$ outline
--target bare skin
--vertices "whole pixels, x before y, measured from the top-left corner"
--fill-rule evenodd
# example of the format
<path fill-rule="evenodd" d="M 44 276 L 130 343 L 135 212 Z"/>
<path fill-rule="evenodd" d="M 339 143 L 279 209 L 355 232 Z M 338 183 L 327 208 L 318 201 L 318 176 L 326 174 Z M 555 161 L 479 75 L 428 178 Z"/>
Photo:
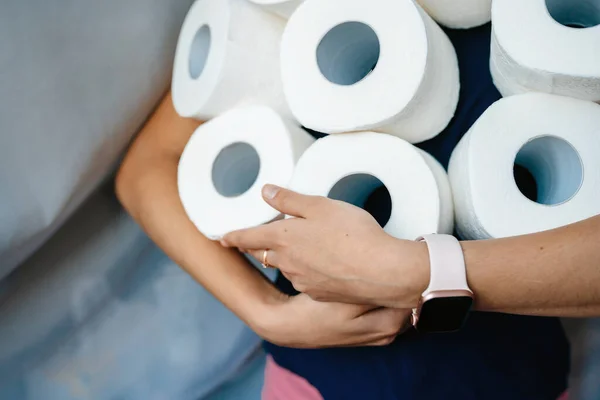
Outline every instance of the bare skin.
<path fill-rule="evenodd" d="M 179 117 L 172 106 L 171 96 L 167 95 L 139 134 L 128 153 L 119 171 L 116 182 L 117 195 L 124 207 L 163 251 L 261 336 L 274 343 L 291 347 L 376 346 L 389 344 L 403 328 L 409 314 L 407 310 L 384 308 L 377 306 L 315 301 L 305 294 L 291 298 L 282 294 L 236 250 L 222 247 L 220 243 L 211 241 L 204 237 L 189 220 L 180 202 L 177 187 L 177 169 L 179 159 L 188 140 L 200 123 Z"/>
<path fill-rule="evenodd" d="M 263 190 L 264 200 L 283 213 L 297 217 L 250 229 L 231 233 L 223 238 L 222 245 L 243 248 L 253 254 L 262 254 L 263 249 L 269 249 L 268 257 L 269 263 L 279 268 L 292 282 L 297 289 L 317 300 L 367 304 L 401 308 L 415 307 L 429 280 L 429 261 L 425 243 L 394 239 L 386 234 L 368 213 L 356 207 L 321 197 L 306 196 L 284 189 L 268 185 Z M 580 222 L 546 232 L 502 239 L 462 242 L 469 284 L 476 296 L 476 306 L 478 310 L 542 316 L 583 317 L 600 315 L 600 215 Z"/>
<path fill-rule="evenodd" d="M 123 205 L 154 241 L 179 265 L 266 340 L 285 346 L 312 348 L 346 346 L 384 345 L 389 343 L 405 328 L 410 308 L 415 306 L 428 281 L 428 255 L 424 244 L 395 239 L 386 234 L 365 211 L 347 204 L 326 199 L 304 196 L 269 186 L 264 192 L 266 201 L 284 213 L 299 217 L 228 235 L 221 244 L 206 239 L 189 220 L 179 200 L 176 178 L 178 161 L 187 141 L 200 123 L 177 116 L 172 106 L 171 97 L 167 95 L 134 142 L 121 167 L 116 182 L 117 193 Z M 480 310 L 532 315 L 586 317 L 600 315 L 600 216 L 555 230 L 512 238 L 462 243 L 466 261 L 469 284 L 476 294 L 476 307 Z M 269 263 L 280 268 L 304 294 L 293 298 L 283 295 L 241 256 L 235 248 L 241 248 L 261 258 L 264 249 L 269 249 Z"/>

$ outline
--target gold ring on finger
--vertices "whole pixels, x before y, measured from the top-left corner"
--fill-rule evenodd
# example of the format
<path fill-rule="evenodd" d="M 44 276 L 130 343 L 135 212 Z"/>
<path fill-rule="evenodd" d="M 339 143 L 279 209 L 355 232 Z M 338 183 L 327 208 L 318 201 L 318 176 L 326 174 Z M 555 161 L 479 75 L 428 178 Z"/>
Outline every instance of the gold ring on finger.
<path fill-rule="evenodd" d="M 262 262 L 263 267 L 266 268 L 270 268 L 271 266 L 268 262 L 268 250 L 265 249 L 263 253 Z"/>

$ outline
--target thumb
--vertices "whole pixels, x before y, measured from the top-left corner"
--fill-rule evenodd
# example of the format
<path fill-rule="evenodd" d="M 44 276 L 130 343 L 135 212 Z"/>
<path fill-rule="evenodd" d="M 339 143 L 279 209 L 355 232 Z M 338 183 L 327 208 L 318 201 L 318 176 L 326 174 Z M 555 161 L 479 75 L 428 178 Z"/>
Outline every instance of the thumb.
<path fill-rule="evenodd" d="M 383 332 L 387 335 L 397 335 L 403 332 L 410 327 L 409 320 L 411 314 L 410 310 L 397 309 L 383 308 L 379 308 L 366 313 L 361 316 L 362 323 L 379 332 Z"/>
<path fill-rule="evenodd" d="M 323 198 L 315 196 L 304 195 L 275 185 L 268 184 L 263 187 L 262 194 L 265 201 L 271 206 L 280 212 L 287 215 L 304 218 L 308 217 L 314 209 L 318 208 Z"/>

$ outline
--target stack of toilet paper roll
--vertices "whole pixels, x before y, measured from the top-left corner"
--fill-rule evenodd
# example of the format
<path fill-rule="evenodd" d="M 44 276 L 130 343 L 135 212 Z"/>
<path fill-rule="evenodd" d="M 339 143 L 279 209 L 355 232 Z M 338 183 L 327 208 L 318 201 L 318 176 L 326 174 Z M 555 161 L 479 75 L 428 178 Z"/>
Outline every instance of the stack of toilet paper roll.
<path fill-rule="evenodd" d="M 465 239 L 504 237 L 543 230 L 578 221 L 600 212 L 599 107 L 591 101 L 600 101 L 600 25 L 600 3 L 596 0 L 494 0 L 493 9 L 490 0 L 231 0 L 197 0 L 186 17 L 178 42 L 173 75 L 173 102 L 181 116 L 212 120 L 198 128 L 182 155 L 179 170 L 179 191 L 185 210 L 201 232 L 214 240 L 231 231 L 266 223 L 280 216 L 261 199 L 260 188 L 268 182 L 306 193 L 326 196 L 367 208 L 375 192 L 387 194 L 392 211 L 379 222 L 389 234 L 408 239 L 432 232 L 452 233 L 454 208 L 457 231 Z M 428 140 L 442 131 L 453 117 L 459 94 L 458 63 L 451 42 L 433 19 L 450 28 L 468 28 L 488 22 L 491 14 L 493 27 L 490 67 L 496 85 L 505 96 L 534 91 L 560 94 L 571 98 L 539 93 L 517 95 L 497 102 L 484 113 L 455 149 L 450 162 L 451 191 L 446 174 L 437 161 L 411 144 Z M 330 135 L 315 143 L 301 126 Z M 519 171 L 532 182 L 528 191 L 514 171 Z"/>
<path fill-rule="evenodd" d="M 493 4 L 492 17 L 493 27 L 490 66 L 495 85 L 504 96 L 534 91 L 557 94 L 591 101 L 600 102 L 600 1 L 596 0 L 495 0 Z"/>
<path fill-rule="evenodd" d="M 258 106 L 250 106 L 229 111 L 198 128 L 187 145 L 181 158 L 178 173 L 178 184 L 181 201 L 190 219 L 206 237 L 217 240 L 229 232 L 270 222 L 279 217 L 279 213 L 262 200 L 261 189 L 264 184 L 270 183 L 288 187 L 300 193 L 323 196 L 348 202 L 362 208 L 377 189 L 385 188 L 390 208 L 389 213 L 380 223 L 389 234 L 399 238 L 414 239 L 424 232 L 451 233 L 453 229 L 452 197 L 447 175 L 443 168 L 433 157 L 400 138 L 371 132 L 331 135 L 312 144 L 314 140 L 306 132 L 285 121 L 269 108 Z"/>
<path fill-rule="evenodd" d="M 444 33 L 419 5 L 410 0 L 376 0 L 368 3 L 358 0 L 309 0 L 305 1 L 261 0 L 198 0 L 191 9 L 183 25 L 176 54 L 173 79 L 173 96 L 176 109 L 182 116 L 211 120 L 198 128 L 187 145 L 180 161 L 178 176 L 179 193 L 185 210 L 192 221 L 205 236 L 216 240 L 231 231 L 267 223 L 279 217 L 278 212 L 263 202 L 260 191 L 265 182 L 290 187 L 300 192 L 327 196 L 363 207 L 377 190 L 385 191 L 392 209 L 381 225 L 392 235 L 412 240 L 423 233 L 451 232 L 453 225 L 452 197 L 446 173 L 437 161 L 409 143 L 427 140 L 442 131 L 453 116 L 457 104 L 459 88 L 457 59 L 453 47 Z M 313 140 L 299 125 L 332 134 L 309 148 Z M 368 129 L 378 132 L 348 133 Z"/>

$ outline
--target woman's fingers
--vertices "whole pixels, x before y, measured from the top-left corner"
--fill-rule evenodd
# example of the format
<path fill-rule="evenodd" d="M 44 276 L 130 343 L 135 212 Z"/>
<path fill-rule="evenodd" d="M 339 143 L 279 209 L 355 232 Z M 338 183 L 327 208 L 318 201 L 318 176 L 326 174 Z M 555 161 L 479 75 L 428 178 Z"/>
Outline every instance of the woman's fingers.
<path fill-rule="evenodd" d="M 363 347 L 376 347 L 385 346 L 391 344 L 395 340 L 396 336 L 392 337 L 381 337 L 377 336 L 369 339 L 362 338 L 349 340 L 347 343 L 335 345 L 330 347 L 344 348 Z"/>
<path fill-rule="evenodd" d="M 262 264 L 266 268 L 279 268 L 279 260 L 276 251 L 272 250 L 261 249 L 259 250 L 247 250 L 246 252 L 249 254 Z"/>
<path fill-rule="evenodd" d="M 229 233 L 221 239 L 221 244 L 225 247 L 235 247 L 248 250 L 273 249 L 277 247 L 279 231 L 281 228 L 280 224 L 284 224 L 288 221 L 279 221 L 257 227 L 240 230 Z"/>
<path fill-rule="evenodd" d="M 296 217 L 306 218 L 315 210 L 322 206 L 324 198 L 320 197 L 300 194 L 296 192 L 273 185 L 265 185 L 262 191 L 263 197 L 266 202 L 274 208 L 284 214 Z"/>
<path fill-rule="evenodd" d="M 343 347 L 357 347 L 386 346 L 391 344 L 398 336 L 406 331 L 410 326 L 408 322 L 408 317 L 409 313 L 405 310 L 379 308 L 368 312 L 362 316 L 357 320 L 358 326 L 350 343 L 343 345 Z"/>
<path fill-rule="evenodd" d="M 397 337 L 397 335 L 393 335 L 365 342 L 354 345 L 353 347 L 378 347 L 390 345 Z"/>
<path fill-rule="evenodd" d="M 283 275 L 288 281 L 292 282 L 293 278 L 293 276 L 285 271 L 284 270 L 280 270 L 280 271 Z"/>
<path fill-rule="evenodd" d="M 378 308 L 362 315 L 357 318 L 358 322 L 367 329 L 380 333 L 385 337 L 394 337 L 405 331 L 408 325 L 411 312 L 411 310 L 384 308 Z"/>
<path fill-rule="evenodd" d="M 300 294 L 289 299 L 280 310 L 281 315 L 274 330 L 277 334 L 268 340 L 290 347 L 308 348 L 343 347 L 385 346 L 393 342 L 398 334 L 403 331 L 411 311 L 404 310 L 390 309 L 367 305 L 357 305 L 338 303 L 326 303 L 315 301 L 305 294 Z"/>

